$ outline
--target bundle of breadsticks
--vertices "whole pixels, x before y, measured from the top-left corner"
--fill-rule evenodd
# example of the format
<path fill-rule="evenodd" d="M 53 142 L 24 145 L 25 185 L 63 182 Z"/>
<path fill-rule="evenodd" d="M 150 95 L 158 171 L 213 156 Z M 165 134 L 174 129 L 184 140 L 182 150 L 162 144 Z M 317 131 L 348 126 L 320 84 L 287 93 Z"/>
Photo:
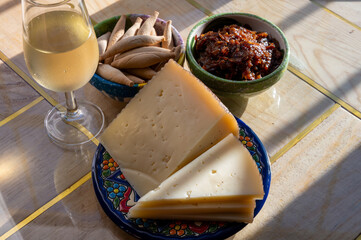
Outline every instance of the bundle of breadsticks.
<path fill-rule="evenodd" d="M 125 29 L 126 23 L 126 15 L 122 15 L 116 24 L 112 32 L 108 32 L 98 38 L 99 54 L 99 63 L 96 73 L 102 77 L 110 81 L 129 86 L 133 86 L 136 82 L 138 84 L 143 83 L 152 78 L 161 67 L 171 58 L 177 60 L 181 52 L 181 46 L 174 47 L 172 36 L 172 24 L 171 19 L 167 22 L 162 35 L 158 36 L 154 27 L 159 14 L 156 10 L 150 17 L 144 20 L 138 17 L 130 28 Z"/>

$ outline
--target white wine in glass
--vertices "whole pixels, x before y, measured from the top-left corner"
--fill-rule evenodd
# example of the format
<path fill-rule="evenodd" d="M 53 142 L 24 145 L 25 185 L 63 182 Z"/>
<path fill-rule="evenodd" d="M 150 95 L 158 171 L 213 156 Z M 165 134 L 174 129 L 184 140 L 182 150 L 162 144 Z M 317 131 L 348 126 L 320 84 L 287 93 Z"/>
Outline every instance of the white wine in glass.
<path fill-rule="evenodd" d="M 44 121 L 48 135 L 55 143 L 66 147 L 80 145 L 88 142 L 92 140 L 101 132 L 104 126 L 104 116 L 100 108 L 90 102 L 82 101 L 76 102 L 73 91 L 82 87 L 89 81 L 96 70 L 99 57 L 99 52 L 96 37 L 85 6 L 84 0 L 22 0 L 23 18 L 23 45 L 26 64 L 31 75 L 40 85 L 50 90 L 58 92 L 64 92 L 66 102 L 54 107 L 47 115 Z"/>

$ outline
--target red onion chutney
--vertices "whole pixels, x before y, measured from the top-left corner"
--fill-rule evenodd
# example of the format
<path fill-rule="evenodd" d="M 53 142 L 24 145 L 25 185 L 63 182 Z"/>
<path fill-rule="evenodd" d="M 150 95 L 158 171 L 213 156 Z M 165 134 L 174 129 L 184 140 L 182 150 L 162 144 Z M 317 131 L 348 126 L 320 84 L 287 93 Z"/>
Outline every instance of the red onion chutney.
<path fill-rule="evenodd" d="M 225 26 L 217 31 L 210 31 L 195 37 L 196 42 L 195 47 L 195 53 L 196 59 L 202 68 L 210 73 L 219 77 L 231 80 L 241 80 L 248 81 L 261 78 L 269 74 L 279 66 L 283 57 L 283 53 L 281 52 L 277 41 L 269 37 L 268 33 L 252 31 L 244 27 L 233 24 L 234 25 Z"/>

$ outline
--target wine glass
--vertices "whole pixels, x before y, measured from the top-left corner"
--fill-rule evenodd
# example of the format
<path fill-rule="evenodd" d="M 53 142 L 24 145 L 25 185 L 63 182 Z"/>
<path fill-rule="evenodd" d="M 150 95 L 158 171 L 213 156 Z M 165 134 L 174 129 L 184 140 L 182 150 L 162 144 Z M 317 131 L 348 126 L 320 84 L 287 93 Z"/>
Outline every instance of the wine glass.
<path fill-rule="evenodd" d="M 27 67 L 32 77 L 42 86 L 52 91 L 65 93 L 65 102 L 56 106 L 48 112 L 44 121 L 48 135 L 56 143 L 65 147 L 77 146 L 93 140 L 99 135 L 104 126 L 104 114 L 98 106 L 86 101 L 76 102 L 73 91 L 82 87 L 89 81 L 96 70 L 99 57 L 99 52 L 96 37 L 85 5 L 84 0 L 22 0 L 23 40 L 24 55 Z"/>

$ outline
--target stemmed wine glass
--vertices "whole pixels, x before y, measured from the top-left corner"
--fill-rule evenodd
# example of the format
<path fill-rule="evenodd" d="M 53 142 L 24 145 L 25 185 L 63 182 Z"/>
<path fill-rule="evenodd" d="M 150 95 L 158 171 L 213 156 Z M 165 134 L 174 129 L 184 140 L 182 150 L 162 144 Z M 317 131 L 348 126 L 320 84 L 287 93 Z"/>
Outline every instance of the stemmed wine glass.
<path fill-rule="evenodd" d="M 83 144 L 92 140 L 100 133 L 104 126 L 104 114 L 98 106 L 86 101 L 76 102 L 73 91 L 82 87 L 89 81 L 96 70 L 99 57 L 99 52 L 96 37 L 85 5 L 84 0 L 22 0 L 23 40 L 23 46 L 25 59 L 27 67 L 32 77 L 42 86 L 52 91 L 65 93 L 65 102 L 55 107 L 49 111 L 44 121 L 48 135 L 54 142 L 65 147 Z"/>

